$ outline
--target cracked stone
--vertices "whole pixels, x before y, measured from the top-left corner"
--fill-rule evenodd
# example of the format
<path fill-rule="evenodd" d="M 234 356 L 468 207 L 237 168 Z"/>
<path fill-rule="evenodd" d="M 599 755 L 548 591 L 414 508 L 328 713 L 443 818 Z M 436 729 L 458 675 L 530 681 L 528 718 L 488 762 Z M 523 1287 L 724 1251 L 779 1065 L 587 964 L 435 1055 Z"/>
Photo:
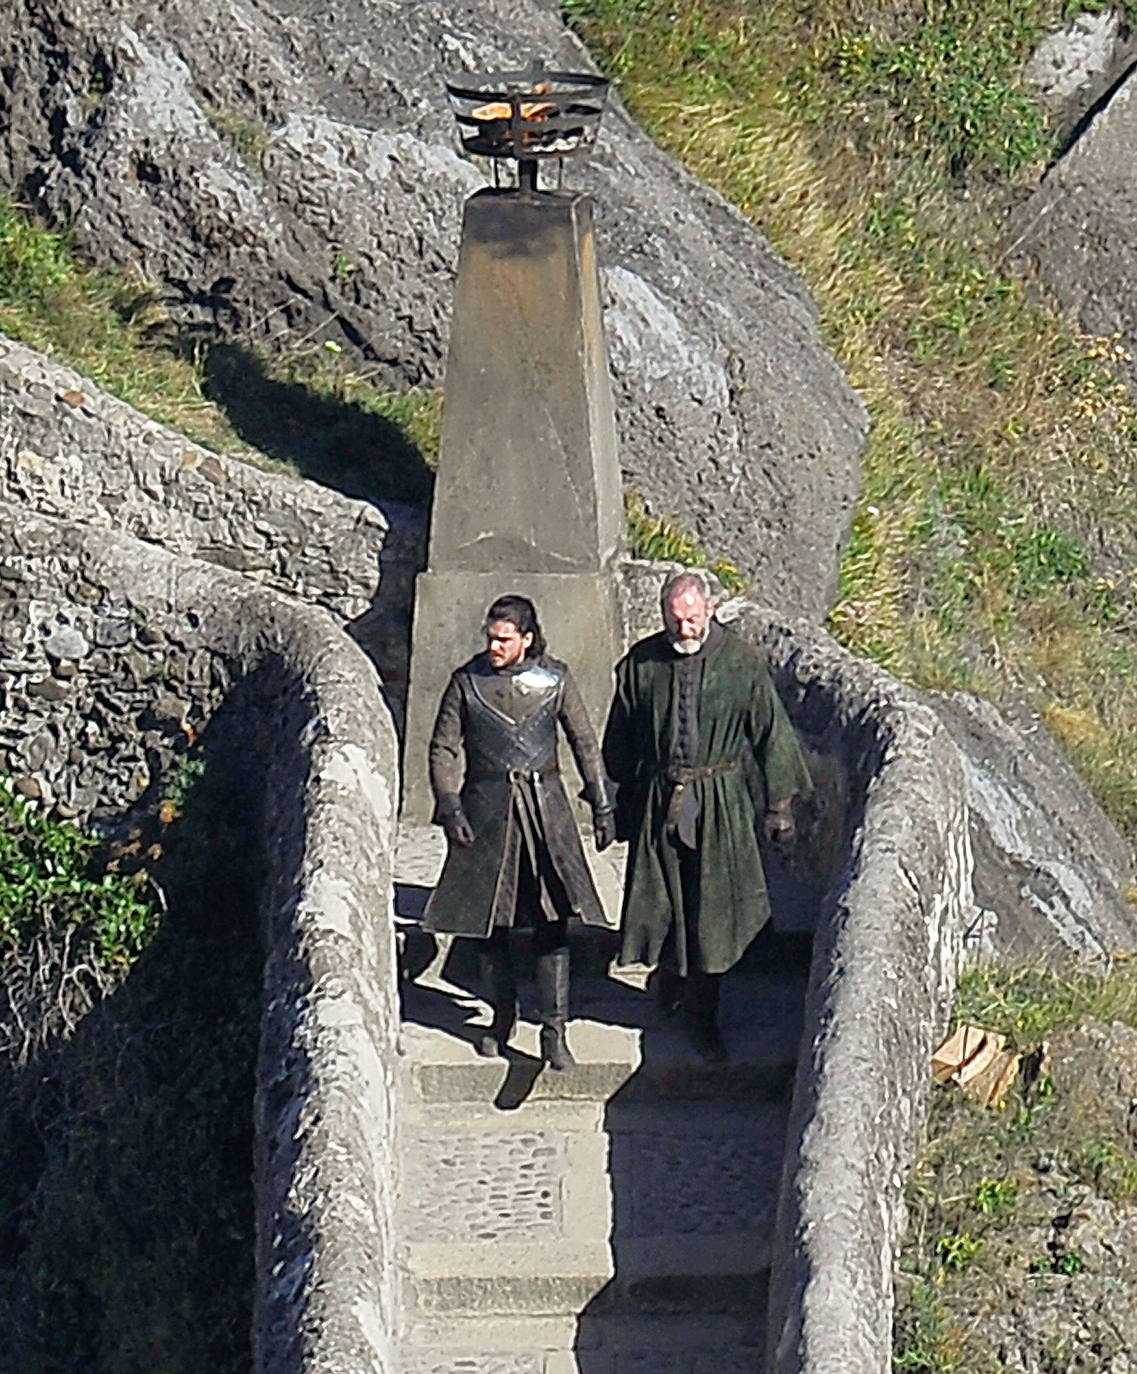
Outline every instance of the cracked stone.
<path fill-rule="evenodd" d="M 129 643 L 133 636 L 133 627 L 130 621 L 121 617 L 102 617 L 94 621 L 93 634 L 95 644 L 101 647 L 119 647 Z"/>

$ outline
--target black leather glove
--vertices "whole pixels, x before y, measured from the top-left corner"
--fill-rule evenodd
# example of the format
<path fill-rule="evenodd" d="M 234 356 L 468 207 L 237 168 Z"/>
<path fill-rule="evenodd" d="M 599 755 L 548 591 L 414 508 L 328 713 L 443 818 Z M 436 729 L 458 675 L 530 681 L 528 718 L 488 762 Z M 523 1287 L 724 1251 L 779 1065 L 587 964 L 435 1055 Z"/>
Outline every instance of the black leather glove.
<path fill-rule="evenodd" d="M 765 814 L 763 826 L 765 838 L 779 848 L 786 849 L 792 845 L 796 835 L 796 828 L 792 810 L 792 800 L 788 799 L 768 809 Z"/>
<path fill-rule="evenodd" d="M 443 828 L 449 842 L 467 848 L 475 843 L 475 835 L 458 797 L 454 796 L 439 799 L 437 810 L 438 819 Z"/>
<path fill-rule="evenodd" d="M 615 813 L 612 808 L 594 810 L 593 815 L 594 841 L 597 852 L 601 852 L 608 848 L 616 839 L 616 832 Z"/>

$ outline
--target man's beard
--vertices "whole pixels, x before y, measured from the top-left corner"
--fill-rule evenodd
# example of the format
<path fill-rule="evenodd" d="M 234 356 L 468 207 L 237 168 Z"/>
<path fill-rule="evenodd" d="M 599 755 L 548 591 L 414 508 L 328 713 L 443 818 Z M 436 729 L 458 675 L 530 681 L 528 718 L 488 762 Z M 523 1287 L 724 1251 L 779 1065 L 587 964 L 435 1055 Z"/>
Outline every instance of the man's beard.
<path fill-rule="evenodd" d="M 680 656 L 689 656 L 699 652 L 705 643 L 708 631 L 705 631 L 702 636 L 694 639 L 674 639 L 670 640 L 672 649 Z"/>

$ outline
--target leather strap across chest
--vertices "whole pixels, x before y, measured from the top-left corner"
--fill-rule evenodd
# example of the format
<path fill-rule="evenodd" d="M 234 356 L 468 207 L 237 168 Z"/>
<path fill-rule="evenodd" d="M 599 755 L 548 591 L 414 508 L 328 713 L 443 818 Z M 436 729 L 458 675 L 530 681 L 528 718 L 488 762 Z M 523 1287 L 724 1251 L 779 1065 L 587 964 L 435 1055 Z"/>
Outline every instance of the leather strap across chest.
<path fill-rule="evenodd" d="M 467 756 L 467 777 L 473 778 L 508 774 L 512 772 L 543 774 L 556 771 L 556 721 L 561 692 L 559 684 L 548 692 L 545 700 L 523 721 L 515 721 L 484 699 L 471 675 L 463 674 L 460 679 L 467 709 L 465 740 Z"/>

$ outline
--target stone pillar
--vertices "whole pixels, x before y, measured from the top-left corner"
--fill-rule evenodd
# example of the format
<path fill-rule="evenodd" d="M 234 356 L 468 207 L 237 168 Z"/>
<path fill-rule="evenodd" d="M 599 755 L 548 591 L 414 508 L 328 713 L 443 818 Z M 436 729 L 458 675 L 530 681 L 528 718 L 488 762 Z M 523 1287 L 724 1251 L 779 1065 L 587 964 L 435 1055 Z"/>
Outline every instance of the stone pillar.
<path fill-rule="evenodd" d="M 599 730 L 607 707 L 620 637 L 613 566 L 622 544 L 624 520 L 610 385 L 603 334 L 591 201 L 583 194 L 483 190 L 466 203 L 447 372 L 442 441 L 433 509 L 428 567 L 417 582 L 404 762 L 404 820 L 425 821 L 431 806 L 425 749 L 440 696 L 452 669 L 485 645 L 480 626 L 487 606 L 499 595 L 517 593 L 534 600 L 552 654 L 569 661 Z"/>

